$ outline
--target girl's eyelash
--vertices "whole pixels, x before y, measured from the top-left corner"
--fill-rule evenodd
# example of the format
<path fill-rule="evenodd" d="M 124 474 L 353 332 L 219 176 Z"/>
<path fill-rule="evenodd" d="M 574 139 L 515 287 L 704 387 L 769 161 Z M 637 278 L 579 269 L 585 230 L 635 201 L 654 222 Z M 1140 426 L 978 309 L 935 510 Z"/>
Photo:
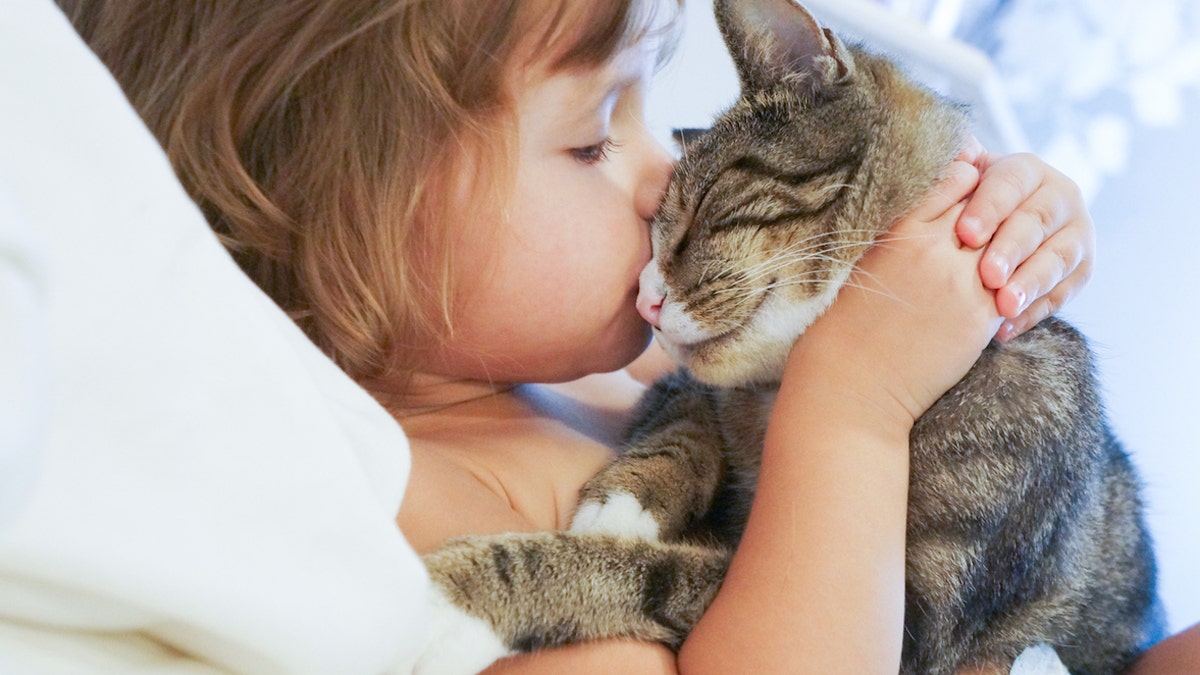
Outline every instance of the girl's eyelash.
<path fill-rule="evenodd" d="M 605 138 L 599 143 L 584 147 L 571 149 L 570 153 L 576 160 L 589 165 L 598 163 L 608 158 L 609 153 L 618 149 L 619 145 L 610 138 Z"/>

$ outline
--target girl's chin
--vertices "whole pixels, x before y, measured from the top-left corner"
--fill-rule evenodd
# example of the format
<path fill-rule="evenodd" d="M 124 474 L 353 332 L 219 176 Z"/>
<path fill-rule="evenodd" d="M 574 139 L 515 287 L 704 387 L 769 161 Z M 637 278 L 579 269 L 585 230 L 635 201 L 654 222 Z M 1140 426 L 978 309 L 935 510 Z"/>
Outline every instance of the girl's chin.
<path fill-rule="evenodd" d="M 650 325 L 642 321 L 639 316 L 639 323 L 638 328 L 629 342 L 630 346 L 629 357 L 625 364 L 618 367 L 623 367 L 644 353 L 651 346 L 654 341 L 654 333 Z"/>
<path fill-rule="evenodd" d="M 579 366 L 587 364 L 582 375 L 615 371 L 626 367 L 644 353 L 654 339 L 649 325 L 641 321 L 639 316 L 637 324 L 631 325 L 619 332 L 610 333 L 607 344 L 595 346 L 593 349 L 580 351 L 577 356 Z"/>

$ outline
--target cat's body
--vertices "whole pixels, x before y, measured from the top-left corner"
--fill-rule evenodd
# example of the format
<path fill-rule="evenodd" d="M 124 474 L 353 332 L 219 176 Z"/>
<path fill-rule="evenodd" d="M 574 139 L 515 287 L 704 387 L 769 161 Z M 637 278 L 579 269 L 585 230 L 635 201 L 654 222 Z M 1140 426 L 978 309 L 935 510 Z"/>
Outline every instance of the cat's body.
<path fill-rule="evenodd" d="M 641 279 L 662 296 L 660 339 L 688 369 L 660 381 L 643 400 L 623 456 L 585 487 L 573 532 L 474 538 L 453 543 L 426 558 L 432 577 L 450 603 L 484 623 L 510 652 L 592 639 L 629 635 L 678 645 L 712 599 L 749 514 L 763 440 L 784 358 L 794 339 L 828 306 L 860 257 L 886 228 L 925 195 L 966 141 L 965 112 L 914 85 L 888 60 L 843 45 L 788 0 L 717 1 L 718 18 L 742 78 L 743 97 L 686 151 L 652 228 L 656 262 Z M 967 376 L 923 415 L 912 430 L 907 556 L 907 604 L 903 673 L 951 673 L 966 666 L 1006 667 L 1025 647 L 1049 642 L 1074 673 L 1112 673 L 1125 666 L 1158 630 L 1153 559 L 1132 467 L 1106 424 L 1089 351 L 1081 335 L 1060 320 L 1048 319 L 1010 344 L 989 346 Z M 635 533 L 646 539 L 586 533 L 590 530 Z"/>

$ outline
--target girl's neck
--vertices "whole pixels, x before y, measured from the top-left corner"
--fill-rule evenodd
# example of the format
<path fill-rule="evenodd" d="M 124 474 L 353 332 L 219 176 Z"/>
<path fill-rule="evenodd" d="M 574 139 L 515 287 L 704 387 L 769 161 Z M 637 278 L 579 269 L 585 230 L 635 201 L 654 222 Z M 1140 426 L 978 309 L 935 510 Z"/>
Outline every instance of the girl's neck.
<path fill-rule="evenodd" d="M 473 430 L 525 428 L 525 422 L 533 422 L 535 428 L 546 430 L 545 422 L 553 421 L 611 447 L 616 444 L 630 409 L 645 388 L 620 370 L 616 373 L 589 376 L 573 382 L 554 385 L 525 385 L 456 380 L 417 375 L 402 394 L 379 386 L 366 386 L 372 394 L 396 418 L 411 437 L 439 437 L 446 433 L 457 434 Z"/>
<path fill-rule="evenodd" d="M 474 408 L 477 403 L 499 398 L 513 390 L 515 384 L 460 379 L 417 373 L 402 390 L 385 382 L 367 382 L 363 385 L 388 411 L 402 423 L 410 419 L 446 412 L 453 412 Z"/>

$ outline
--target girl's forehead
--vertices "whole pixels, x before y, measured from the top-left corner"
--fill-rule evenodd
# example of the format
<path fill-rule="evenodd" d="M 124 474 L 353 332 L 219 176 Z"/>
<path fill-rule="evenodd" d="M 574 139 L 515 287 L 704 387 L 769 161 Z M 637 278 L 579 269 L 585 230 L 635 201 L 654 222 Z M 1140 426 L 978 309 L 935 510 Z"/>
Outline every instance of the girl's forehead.
<path fill-rule="evenodd" d="M 536 27 L 528 32 L 524 50 L 526 67 L 541 68 L 547 75 L 562 70 L 601 68 L 612 62 L 627 58 L 626 52 L 630 50 L 651 50 L 660 62 L 675 40 L 681 11 L 681 0 L 534 0 L 525 7 L 531 9 L 540 5 L 542 19 L 533 19 Z"/>
<path fill-rule="evenodd" d="M 647 34 L 632 42 L 621 47 L 599 62 L 567 68 L 560 67 L 553 56 L 545 56 L 526 63 L 522 69 L 520 79 L 526 84 L 534 84 L 553 77 L 566 76 L 595 88 L 605 89 L 646 79 L 652 74 L 660 63 L 663 50 L 662 37 L 656 34 Z"/>
<path fill-rule="evenodd" d="M 577 68 L 556 72 L 549 69 L 548 64 L 534 64 L 521 80 L 518 90 L 518 98 L 529 104 L 531 97 L 543 100 L 555 100 L 565 112 L 573 112 L 583 118 L 587 118 L 620 91 L 647 81 L 653 72 L 656 62 L 657 50 L 653 44 L 643 42 L 632 45 L 614 54 L 612 58 L 598 66 L 587 68 Z"/>

